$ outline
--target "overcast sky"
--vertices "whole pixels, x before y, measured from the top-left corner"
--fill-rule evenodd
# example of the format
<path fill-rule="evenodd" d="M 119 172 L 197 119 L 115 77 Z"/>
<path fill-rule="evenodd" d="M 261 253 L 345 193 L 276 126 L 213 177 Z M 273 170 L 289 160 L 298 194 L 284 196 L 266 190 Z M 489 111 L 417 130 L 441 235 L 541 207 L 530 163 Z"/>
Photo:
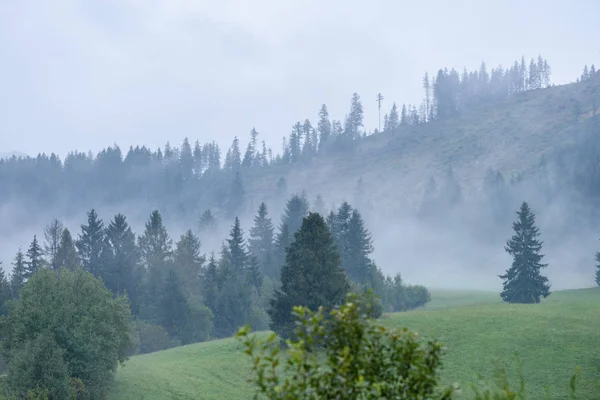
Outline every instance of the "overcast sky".
<path fill-rule="evenodd" d="M 542 0 L 474 1 L 326 0 L 118 0 L 54 1 L 0 0 L 0 152 L 17 150 L 33 155 L 41 151 L 63 154 L 74 149 L 96 151 L 115 142 L 124 148 L 132 144 L 145 144 L 154 148 L 168 142 L 179 144 L 184 137 L 230 143 L 236 134 L 245 141 L 253 125 L 275 150 L 296 121 L 316 117 L 320 104 L 327 103 L 334 118 L 343 119 L 352 92 L 360 93 L 365 107 L 367 128 L 377 128 L 376 93 L 383 93 L 386 110 L 393 101 L 417 103 L 421 98 L 421 79 L 426 70 L 433 74 L 440 66 L 477 68 L 483 59 L 490 67 L 541 53 L 551 64 L 555 84 L 575 80 L 585 63 L 600 65 L 599 1 L 592 0 L 552 1 Z"/>

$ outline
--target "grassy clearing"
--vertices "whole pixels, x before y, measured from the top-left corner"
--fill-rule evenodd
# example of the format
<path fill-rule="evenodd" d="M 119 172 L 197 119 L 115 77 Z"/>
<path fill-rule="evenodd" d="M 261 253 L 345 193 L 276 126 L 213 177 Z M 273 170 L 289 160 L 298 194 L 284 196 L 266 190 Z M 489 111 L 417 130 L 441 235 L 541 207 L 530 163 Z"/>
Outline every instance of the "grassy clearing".
<path fill-rule="evenodd" d="M 514 305 L 500 304 L 497 293 L 484 292 L 436 290 L 432 291 L 432 301 L 426 309 L 404 313 L 386 315 L 381 321 L 385 326 L 397 328 L 407 327 L 420 333 L 425 337 L 438 338 L 448 347 L 442 375 L 444 383 L 460 382 L 465 392 L 469 394 L 469 383 L 477 381 L 477 374 L 492 377 L 494 363 L 507 367 L 515 384 L 518 366 L 513 355 L 519 353 L 531 399 L 543 398 L 547 387 L 551 389 L 554 399 L 567 399 L 568 381 L 576 366 L 582 367 L 577 390 L 581 399 L 597 399 L 600 387 L 600 288 L 555 292 L 540 305 Z M 235 340 L 224 339 L 131 358 L 125 367 L 119 369 L 111 399 L 119 400 L 198 399 L 248 399 L 252 397 L 252 388 L 246 381 L 250 376 L 248 360 Z"/>

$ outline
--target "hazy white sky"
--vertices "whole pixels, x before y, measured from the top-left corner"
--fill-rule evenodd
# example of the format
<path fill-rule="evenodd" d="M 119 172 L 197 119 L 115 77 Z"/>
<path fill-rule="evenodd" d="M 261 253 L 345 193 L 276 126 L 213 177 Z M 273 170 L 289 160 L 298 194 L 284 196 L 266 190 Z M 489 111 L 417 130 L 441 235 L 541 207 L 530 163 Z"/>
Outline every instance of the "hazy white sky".
<path fill-rule="evenodd" d="M 553 1 L 541 0 L 522 1 L 446 0 L 431 1 L 365 0 L 195 0 L 56 0 L 52 1 L 0 0 L 0 151 L 55 152 L 63 155 L 69 150 L 98 150 L 115 142 L 123 148 L 135 143 L 156 147 L 168 141 L 178 144 L 185 137 L 229 143 L 236 134 L 245 141 L 253 125 L 276 150 L 295 122 L 308 117 L 314 120 L 321 103 L 328 104 L 333 118 L 342 119 L 353 91 L 359 92 L 365 104 L 367 129 L 377 127 L 376 94 L 382 91 L 386 110 L 393 101 L 417 103 L 421 98 L 420 82 L 425 69 L 433 73 L 441 66 L 475 68 L 485 59 L 489 68 L 541 53 L 551 64 L 555 84 L 576 79 L 585 63 L 600 65 L 599 25 L 600 3 L 594 0 Z"/>

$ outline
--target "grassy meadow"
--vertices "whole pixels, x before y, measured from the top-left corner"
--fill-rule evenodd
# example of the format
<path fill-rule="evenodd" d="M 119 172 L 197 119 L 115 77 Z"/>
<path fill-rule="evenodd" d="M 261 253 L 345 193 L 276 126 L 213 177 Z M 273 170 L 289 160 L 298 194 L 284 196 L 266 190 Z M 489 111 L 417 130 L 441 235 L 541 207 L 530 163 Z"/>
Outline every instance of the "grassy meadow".
<path fill-rule="evenodd" d="M 514 355 L 518 353 L 530 399 L 544 398 L 547 388 L 552 392 L 551 399 L 566 399 L 568 394 L 568 382 L 577 365 L 581 368 L 578 383 L 579 399 L 600 399 L 600 288 L 555 292 L 540 305 L 515 305 L 501 304 L 498 293 L 471 291 L 432 290 L 432 301 L 425 309 L 386 315 L 380 320 L 387 328 L 407 328 L 418 332 L 425 338 L 439 338 L 446 346 L 442 376 L 444 384 L 459 382 L 466 399 L 470 393 L 470 383 L 477 382 L 479 373 L 488 378 L 492 377 L 495 365 L 506 367 L 516 388 L 519 365 Z M 233 338 L 192 345 L 131 358 L 118 372 L 110 398 L 116 400 L 203 399 L 251 399 L 254 389 L 246 380 L 252 377 L 247 356 L 241 352 L 241 346 Z"/>

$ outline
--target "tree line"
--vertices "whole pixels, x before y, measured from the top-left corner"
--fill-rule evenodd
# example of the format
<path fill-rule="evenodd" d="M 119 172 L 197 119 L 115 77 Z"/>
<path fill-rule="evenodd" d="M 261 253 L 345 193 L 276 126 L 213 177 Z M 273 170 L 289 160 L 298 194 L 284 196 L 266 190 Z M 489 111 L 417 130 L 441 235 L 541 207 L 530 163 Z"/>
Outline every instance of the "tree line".
<path fill-rule="evenodd" d="M 44 228 L 43 238 L 34 237 L 26 251 L 20 249 L 14 257 L 12 273 L 8 276 L 0 270 L 0 293 L 2 297 L 2 311 L 8 299 L 17 299 L 25 283 L 41 270 L 82 269 L 101 279 L 106 287 L 116 296 L 126 295 L 136 322 L 140 353 L 178 345 L 231 336 L 243 324 L 248 323 L 256 329 L 266 329 L 269 324 L 268 306 L 271 294 L 281 287 L 281 268 L 289 263 L 286 254 L 309 211 L 309 204 L 305 196 L 300 194 L 289 198 L 279 226 L 275 227 L 265 202 L 260 204 L 252 226 L 246 235 L 237 216 L 219 253 L 203 254 L 200 238 L 216 234 L 216 221 L 209 209 L 200 220 L 199 235 L 190 228 L 174 242 L 166 228 L 160 212 L 156 209 L 150 215 L 141 234 L 135 235 L 124 214 L 118 214 L 106 223 L 93 208 L 87 214 L 87 219 L 75 236 L 58 220 L 54 220 Z M 332 242 L 344 275 L 355 290 L 373 288 L 381 298 L 384 311 L 400 311 L 421 306 L 430 299 L 425 287 L 406 285 L 399 275 L 393 277 L 385 276 L 372 259 L 373 241 L 360 212 L 345 201 L 340 206 L 327 214 L 327 230 L 331 232 Z"/>

